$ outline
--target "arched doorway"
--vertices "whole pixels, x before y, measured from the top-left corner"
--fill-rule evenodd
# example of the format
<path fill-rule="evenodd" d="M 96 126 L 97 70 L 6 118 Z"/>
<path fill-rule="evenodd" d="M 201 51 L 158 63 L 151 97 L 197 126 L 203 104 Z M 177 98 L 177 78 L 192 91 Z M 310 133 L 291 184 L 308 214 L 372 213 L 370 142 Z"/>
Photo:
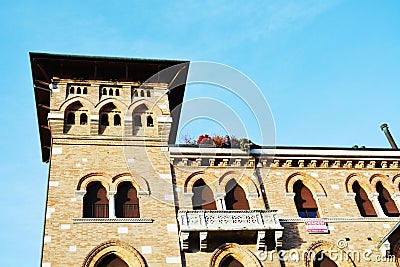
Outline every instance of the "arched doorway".
<path fill-rule="evenodd" d="M 233 257 L 232 256 L 228 256 L 227 258 L 226 256 L 226 260 L 225 258 L 220 265 L 220 267 L 244 267 L 244 265 L 243 265 L 237 260 Z"/>
<path fill-rule="evenodd" d="M 205 183 L 203 179 L 199 179 L 194 183 L 192 191 L 193 193 L 192 201 L 193 209 L 196 210 L 216 210 L 216 204 L 215 202 L 213 193 L 209 186 Z"/>
<path fill-rule="evenodd" d="M 101 259 L 95 265 L 95 267 L 129 267 L 127 263 L 114 254 L 110 254 Z"/>
<path fill-rule="evenodd" d="M 246 195 L 242 187 L 239 185 L 237 183 L 234 179 L 231 179 L 227 184 L 225 189 L 226 193 L 225 199 L 226 207 L 227 210 L 248 210 L 250 209 L 249 204 L 247 200 Z"/>
<path fill-rule="evenodd" d="M 316 267 L 338 267 L 338 265 L 321 251 L 322 252 L 317 253 L 317 254 L 315 257 L 313 266 Z"/>

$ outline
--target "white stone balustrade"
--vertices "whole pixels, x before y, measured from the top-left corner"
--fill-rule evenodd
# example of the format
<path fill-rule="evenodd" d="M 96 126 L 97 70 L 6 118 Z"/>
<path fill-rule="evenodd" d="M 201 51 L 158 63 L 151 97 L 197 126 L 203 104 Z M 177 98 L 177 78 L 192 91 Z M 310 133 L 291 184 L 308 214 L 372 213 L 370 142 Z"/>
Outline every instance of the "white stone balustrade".
<path fill-rule="evenodd" d="M 220 231 L 243 230 L 283 230 L 283 228 L 276 217 L 277 211 L 273 210 L 199 210 L 180 210 L 178 213 L 178 220 L 181 232 L 190 231 Z"/>

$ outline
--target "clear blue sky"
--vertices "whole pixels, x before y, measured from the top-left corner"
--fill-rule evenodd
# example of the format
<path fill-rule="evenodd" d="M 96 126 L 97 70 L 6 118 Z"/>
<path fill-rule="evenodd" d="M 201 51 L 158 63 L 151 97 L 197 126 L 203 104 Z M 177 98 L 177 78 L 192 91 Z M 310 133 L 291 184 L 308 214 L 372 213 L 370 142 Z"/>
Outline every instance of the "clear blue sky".
<path fill-rule="evenodd" d="M 39 266 L 43 226 L 47 171 L 48 165 L 41 162 L 37 123 L 28 53 L 30 51 L 57 53 L 148 58 L 182 59 L 196 61 L 212 61 L 230 65 L 250 77 L 262 91 L 269 103 L 275 120 L 277 145 L 304 146 L 335 146 L 350 147 L 355 144 L 371 147 L 389 147 L 379 127 L 382 122 L 388 122 L 395 138 L 400 143 L 400 125 L 398 108 L 400 83 L 400 2 L 396 0 L 376 1 L 202 1 L 141 1 L 21 1 L 2 1 L 0 12 L 1 45 L 0 50 L 3 111 L 0 143 L 2 150 L 0 162 L 3 188 L 0 197 L 2 219 L 0 223 L 0 252 L 3 266 Z M 188 92 L 189 97 L 197 94 Z"/>

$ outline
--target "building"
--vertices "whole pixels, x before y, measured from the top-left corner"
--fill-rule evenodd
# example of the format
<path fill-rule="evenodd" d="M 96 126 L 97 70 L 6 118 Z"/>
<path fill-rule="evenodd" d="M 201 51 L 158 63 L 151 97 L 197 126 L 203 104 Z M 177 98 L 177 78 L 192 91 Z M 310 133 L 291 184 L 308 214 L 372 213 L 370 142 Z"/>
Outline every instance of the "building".
<path fill-rule="evenodd" d="M 30 53 L 43 161 L 49 163 L 48 189 L 42 259 L 41 267 L 76 266 L 90 267 L 117 266 L 287 266 L 398 266 L 400 253 L 400 231 L 399 227 L 400 189 L 399 151 L 391 149 L 371 149 L 280 147 L 275 148 L 254 146 L 249 149 L 182 146 L 174 146 L 189 63 L 185 61 L 151 60 L 78 56 Z"/>

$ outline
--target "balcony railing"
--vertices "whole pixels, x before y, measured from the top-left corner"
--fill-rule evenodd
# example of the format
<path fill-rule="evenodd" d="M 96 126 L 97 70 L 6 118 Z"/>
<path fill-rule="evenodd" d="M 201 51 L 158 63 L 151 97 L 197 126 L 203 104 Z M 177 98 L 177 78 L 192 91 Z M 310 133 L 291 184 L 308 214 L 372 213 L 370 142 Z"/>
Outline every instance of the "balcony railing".
<path fill-rule="evenodd" d="M 109 213 L 108 208 L 109 208 L 108 204 L 93 204 L 92 209 L 92 217 L 95 218 L 107 218 L 109 217 Z"/>
<path fill-rule="evenodd" d="M 241 230 L 282 230 L 283 228 L 276 217 L 277 211 L 271 210 L 265 211 L 267 210 L 180 210 L 178 213 L 178 220 L 181 231 L 218 231 Z"/>
<path fill-rule="evenodd" d="M 139 209 L 139 205 L 137 204 L 123 204 L 123 218 L 139 218 L 140 216 Z"/>

